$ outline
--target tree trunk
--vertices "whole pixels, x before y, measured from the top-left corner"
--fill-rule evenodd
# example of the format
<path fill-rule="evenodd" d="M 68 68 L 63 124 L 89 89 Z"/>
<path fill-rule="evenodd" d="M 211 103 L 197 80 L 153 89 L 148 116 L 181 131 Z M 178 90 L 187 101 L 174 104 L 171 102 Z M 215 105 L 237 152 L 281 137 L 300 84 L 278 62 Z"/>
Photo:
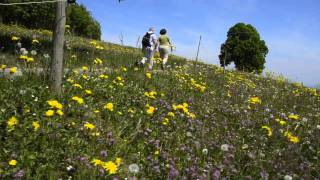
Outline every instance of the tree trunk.
<path fill-rule="evenodd" d="M 65 33 L 66 13 L 66 2 L 62 1 L 58 2 L 57 1 L 55 27 L 53 34 L 53 58 L 51 64 L 51 70 L 50 74 L 51 88 L 53 91 L 59 95 L 61 94 L 61 87 L 63 72 L 63 62 L 64 42 L 65 38 L 64 37 Z"/>

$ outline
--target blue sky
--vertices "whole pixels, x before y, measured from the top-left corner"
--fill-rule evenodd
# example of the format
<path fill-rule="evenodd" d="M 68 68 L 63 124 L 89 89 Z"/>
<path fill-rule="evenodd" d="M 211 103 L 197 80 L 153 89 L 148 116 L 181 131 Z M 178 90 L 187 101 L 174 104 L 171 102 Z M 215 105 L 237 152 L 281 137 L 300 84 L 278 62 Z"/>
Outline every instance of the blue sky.
<path fill-rule="evenodd" d="M 121 33 L 124 35 L 124 43 L 135 47 L 138 37 L 143 35 L 149 26 L 154 26 L 158 31 L 162 28 L 166 28 L 170 37 L 177 48 L 175 54 L 181 55 L 190 58 L 195 58 L 198 38 L 202 34 L 203 40 L 200 52 L 200 57 L 205 63 L 218 64 L 218 56 L 221 44 L 226 40 L 226 33 L 230 27 L 239 22 L 251 24 L 258 30 L 262 39 L 265 40 L 269 50 L 266 61 L 266 69 L 275 73 L 281 74 L 294 81 L 302 82 L 307 85 L 314 85 L 320 83 L 320 9 L 320 0 L 125 0 L 119 4 L 117 0 L 78 0 L 78 2 L 83 4 L 91 11 L 93 16 L 101 23 L 103 33 L 102 38 L 106 41 L 120 43 L 119 37 Z"/>

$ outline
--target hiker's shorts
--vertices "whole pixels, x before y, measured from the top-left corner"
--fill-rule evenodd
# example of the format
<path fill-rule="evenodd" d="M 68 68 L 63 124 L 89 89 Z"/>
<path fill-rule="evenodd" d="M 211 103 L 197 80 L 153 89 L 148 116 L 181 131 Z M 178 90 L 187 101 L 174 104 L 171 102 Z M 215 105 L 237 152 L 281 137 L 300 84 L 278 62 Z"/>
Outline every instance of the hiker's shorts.
<path fill-rule="evenodd" d="M 162 58 L 168 58 L 171 48 L 170 50 L 170 46 L 164 45 L 165 46 L 161 46 L 159 47 L 160 57 L 160 58 L 164 59 Z"/>
<path fill-rule="evenodd" d="M 153 50 L 149 47 L 145 48 L 143 48 L 144 57 L 148 59 L 149 60 L 153 58 L 154 54 L 154 50 Z"/>

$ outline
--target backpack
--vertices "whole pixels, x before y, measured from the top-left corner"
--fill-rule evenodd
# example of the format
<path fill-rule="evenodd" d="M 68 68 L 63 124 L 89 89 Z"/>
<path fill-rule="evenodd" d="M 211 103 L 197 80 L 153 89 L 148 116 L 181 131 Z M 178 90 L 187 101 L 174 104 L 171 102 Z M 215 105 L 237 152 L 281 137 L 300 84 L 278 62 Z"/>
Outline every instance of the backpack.
<path fill-rule="evenodd" d="M 153 33 L 149 34 L 150 33 L 147 33 L 143 36 L 142 43 L 143 48 L 150 47 L 151 47 L 151 45 L 150 38 Z"/>

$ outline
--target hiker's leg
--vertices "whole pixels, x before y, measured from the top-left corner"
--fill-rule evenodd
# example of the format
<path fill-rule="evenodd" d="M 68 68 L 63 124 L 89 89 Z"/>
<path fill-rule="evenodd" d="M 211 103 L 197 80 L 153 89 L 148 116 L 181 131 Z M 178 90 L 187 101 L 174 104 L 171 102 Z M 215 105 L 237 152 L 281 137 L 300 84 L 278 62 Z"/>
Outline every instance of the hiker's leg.
<path fill-rule="evenodd" d="M 168 59 L 168 57 L 164 57 L 166 58 L 163 58 L 163 65 L 165 65 L 167 63 Z"/>
<path fill-rule="evenodd" d="M 152 70 L 153 68 L 153 61 L 154 51 L 150 49 L 149 54 L 148 60 L 149 64 L 149 70 Z"/>

